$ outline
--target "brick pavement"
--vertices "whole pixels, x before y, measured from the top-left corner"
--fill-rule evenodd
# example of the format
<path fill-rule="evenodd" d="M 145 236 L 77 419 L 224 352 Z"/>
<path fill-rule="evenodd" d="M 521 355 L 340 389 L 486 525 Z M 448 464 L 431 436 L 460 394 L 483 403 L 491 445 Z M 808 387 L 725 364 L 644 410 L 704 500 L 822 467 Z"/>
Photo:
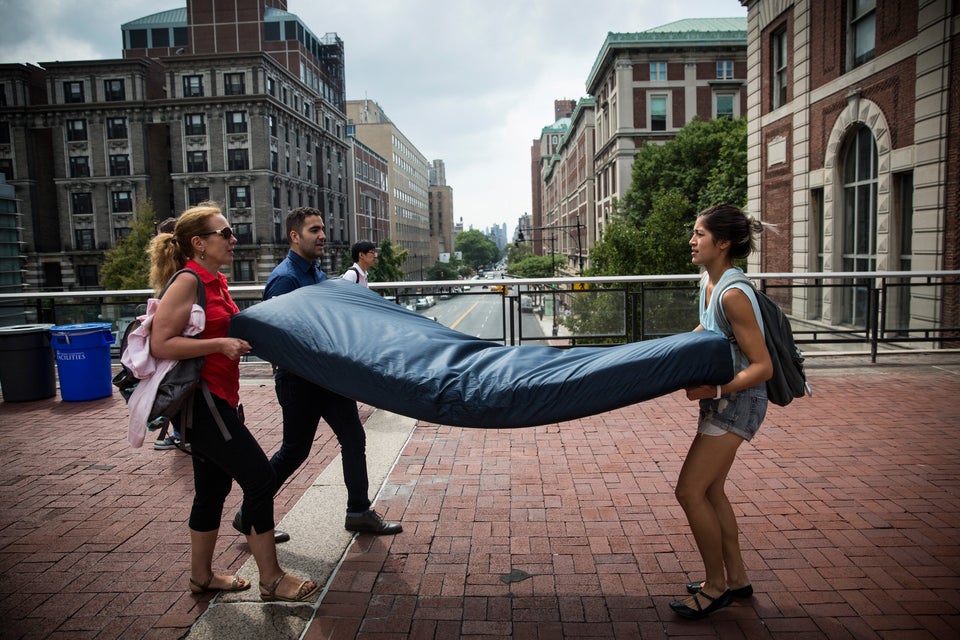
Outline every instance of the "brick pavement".
<path fill-rule="evenodd" d="M 360 536 L 348 550 L 315 612 L 304 638 L 655 638 L 672 637 L 775 638 L 957 638 L 960 634 L 960 457 L 957 367 L 863 365 L 845 368 L 809 366 L 818 394 L 784 409 L 773 407 L 757 439 L 743 446 L 730 477 L 730 497 L 740 517 L 745 558 L 757 595 L 696 623 L 677 620 L 667 607 L 702 570 L 685 519 L 673 496 L 673 486 L 693 430 L 695 407 L 677 394 L 586 419 L 520 430 L 473 430 L 421 424 L 402 453 L 377 506 L 406 527 L 395 539 Z M 0 638 L 180 638 L 211 600 L 187 593 L 190 468 L 183 454 L 126 447 L 123 401 L 117 397 L 82 403 L 46 401 L 0 405 Z M 268 452 L 277 447 L 280 421 L 270 380 L 241 389 L 251 424 Z M 338 451 L 330 432 L 321 428 L 312 458 L 277 498 L 280 518 Z M 246 547 L 227 525 L 218 548 L 217 566 L 236 569 L 247 558 Z M 236 490 L 226 510 L 231 516 L 240 499 Z"/>

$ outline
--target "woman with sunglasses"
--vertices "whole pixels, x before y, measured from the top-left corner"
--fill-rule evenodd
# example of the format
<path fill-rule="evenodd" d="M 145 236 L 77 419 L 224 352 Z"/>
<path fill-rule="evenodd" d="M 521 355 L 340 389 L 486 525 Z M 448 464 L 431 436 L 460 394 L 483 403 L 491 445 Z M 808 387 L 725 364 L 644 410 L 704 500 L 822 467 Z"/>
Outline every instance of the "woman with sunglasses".
<path fill-rule="evenodd" d="M 197 279 L 186 273 L 176 278 L 163 296 L 154 317 L 150 350 L 156 358 L 183 359 L 205 356 L 201 377 L 211 391 L 214 406 L 232 438 L 224 438 L 202 392 L 194 394 L 189 440 L 192 448 L 195 495 L 189 521 L 191 544 L 190 590 L 195 593 L 246 590 L 252 585 L 241 577 L 214 573 L 212 563 L 225 500 L 235 479 L 243 491 L 242 512 L 251 529 L 246 539 L 259 569 L 261 600 L 304 601 L 312 598 L 320 588 L 315 582 L 287 575 L 278 564 L 274 535 L 273 495 L 276 479 L 268 458 L 239 416 L 239 358 L 252 348 L 245 340 L 227 336 L 230 318 L 240 310 L 229 295 L 226 279 L 219 269 L 232 263 L 236 239 L 218 205 L 206 201 L 185 211 L 178 219 L 172 233 L 159 233 L 150 244 L 151 269 L 150 284 L 158 292 L 176 272 L 184 268 L 197 272 L 203 285 L 206 299 L 206 326 L 198 339 L 181 336 L 197 298 Z"/>

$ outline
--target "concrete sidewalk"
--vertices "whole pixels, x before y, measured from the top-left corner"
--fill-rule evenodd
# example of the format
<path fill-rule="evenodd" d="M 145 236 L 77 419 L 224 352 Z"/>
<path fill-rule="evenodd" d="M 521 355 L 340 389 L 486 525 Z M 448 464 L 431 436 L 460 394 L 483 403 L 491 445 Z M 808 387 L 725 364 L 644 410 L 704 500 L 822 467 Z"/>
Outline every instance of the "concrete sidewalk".
<path fill-rule="evenodd" d="M 960 638 L 960 356 L 886 356 L 875 366 L 862 357 L 808 359 L 815 395 L 785 408 L 772 407 L 757 439 L 743 446 L 729 480 L 729 494 L 740 517 L 744 553 L 756 594 L 697 623 L 678 620 L 667 606 L 703 571 L 684 517 L 672 489 L 694 430 L 696 408 L 679 393 L 589 418 L 529 429 L 479 430 L 418 423 L 362 406 L 371 458 L 371 487 L 381 487 L 375 507 L 405 527 L 397 537 L 351 536 L 342 529 L 343 491 L 335 438 L 322 424 L 310 459 L 277 497 L 277 516 L 295 538 L 279 548 L 282 565 L 327 583 L 315 605 L 260 604 L 255 590 L 229 597 L 193 596 L 188 592 L 189 544 L 186 523 L 192 491 L 189 460 L 177 451 L 131 450 L 125 442 L 125 406 L 119 396 L 79 403 L 49 400 L 0 406 L 0 638 L 36 638 L 519 638 Z M 241 393 L 251 427 L 268 453 L 279 444 L 280 418 L 271 380 L 248 366 Z M 245 543 L 228 525 L 241 496 L 230 495 L 215 566 L 256 579 Z"/>

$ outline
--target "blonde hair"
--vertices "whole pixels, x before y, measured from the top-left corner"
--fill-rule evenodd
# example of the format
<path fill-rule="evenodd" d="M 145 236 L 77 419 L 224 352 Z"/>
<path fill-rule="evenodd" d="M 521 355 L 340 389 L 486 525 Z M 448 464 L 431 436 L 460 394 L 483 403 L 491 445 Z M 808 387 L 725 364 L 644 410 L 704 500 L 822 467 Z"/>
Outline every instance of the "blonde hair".
<path fill-rule="evenodd" d="M 208 231 L 208 219 L 222 213 L 220 207 L 214 202 L 205 201 L 184 211 L 177 219 L 172 233 L 160 233 L 151 240 L 148 251 L 151 260 L 150 285 L 157 295 L 176 271 L 183 268 L 187 261 L 193 257 L 194 252 L 191 239 Z"/>

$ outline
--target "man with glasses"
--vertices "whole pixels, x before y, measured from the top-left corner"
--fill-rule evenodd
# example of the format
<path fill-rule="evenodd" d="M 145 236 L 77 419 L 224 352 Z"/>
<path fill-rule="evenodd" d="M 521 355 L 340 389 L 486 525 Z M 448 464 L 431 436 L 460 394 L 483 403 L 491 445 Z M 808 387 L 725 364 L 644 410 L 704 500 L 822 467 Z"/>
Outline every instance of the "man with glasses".
<path fill-rule="evenodd" d="M 365 450 L 365 433 L 355 401 L 318 386 L 281 367 L 275 367 L 275 387 L 283 418 L 283 437 L 281 445 L 270 461 L 277 476 L 277 491 L 308 457 L 321 418 L 326 421 L 334 432 L 340 445 L 344 480 L 348 495 L 344 527 L 349 531 L 393 536 L 403 530 L 399 523 L 386 521 L 372 508 L 368 495 L 369 483 L 367 473 Z M 315 208 L 301 207 L 289 211 L 286 220 L 286 230 L 290 248 L 287 256 L 273 271 L 267 281 L 263 295 L 264 300 L 307 286 L 323 282 L 327 277 L 317 264 L 325 243 L 324 224 L 321 212 Z"/>
<path fill-rule="evenodd" d="M 376 261 L 377 255 L 376 246 L 373 242 L 366 240 L 360 240 L 351 247 L 351 253 L 354 263 L 342 276 L 343 279 L 368 287 L 368 273 Z"/>

